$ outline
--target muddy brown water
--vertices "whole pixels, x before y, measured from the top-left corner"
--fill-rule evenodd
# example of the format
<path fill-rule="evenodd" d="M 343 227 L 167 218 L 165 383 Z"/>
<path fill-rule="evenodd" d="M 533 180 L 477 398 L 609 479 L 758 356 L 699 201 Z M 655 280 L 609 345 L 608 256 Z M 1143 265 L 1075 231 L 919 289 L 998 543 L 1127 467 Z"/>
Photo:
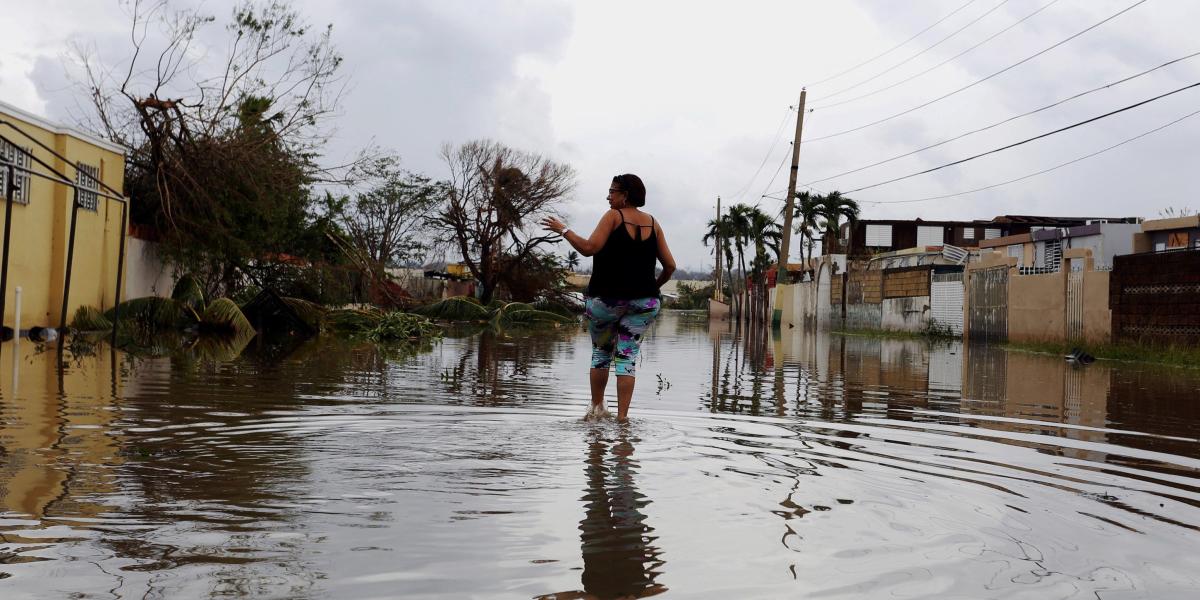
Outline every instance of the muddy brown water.
<path fill-rule="evenodd" d="M 0 598 L 601 598 L 653 596 L 699 598 L 1200 598 L 1200 371 L 1101 362 L 1077 369 L 1061 359 L 982 347 L 804 333 L 737 335 L 690 313 L 666 313 L 647 338 L 630 424 L 586 423 L 588 340 L 579 330 L 450 338 L 415 356 L 384 352 L 370 344 L 322 339 L 288 350 L 251 346 L 236 360 L 144 359 L 107 351 L 58 359 L 52 350 L 22 344 L 14 393 L 12 344 L 0 347 Z"/>

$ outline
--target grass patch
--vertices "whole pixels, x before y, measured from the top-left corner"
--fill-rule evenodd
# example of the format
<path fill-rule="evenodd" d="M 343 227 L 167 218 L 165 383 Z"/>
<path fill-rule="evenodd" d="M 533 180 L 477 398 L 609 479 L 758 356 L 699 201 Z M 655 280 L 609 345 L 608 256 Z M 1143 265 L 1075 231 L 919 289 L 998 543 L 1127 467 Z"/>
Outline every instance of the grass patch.
<path fill-rule="evenodd" d="M 1124 343 L 1094 344 L 1090 345 L 1052 342 L 1009 342 L 1002 347 L 1011 350 L 1047 354 L 1063 357 L 1077 347 L 1100 360 L 1104 360 L 1151 363 L 1191 368 L 1200 368 L 1200 348 L 1190 347 L 1143 345 Z"/>
<path fill-rule="evenodd" d="M 875 329 L 835 328 L 830 332 L 838 335 L 866 337 L 877 339 L 912 340 L 937 341 L 946 341 L 960 339 L 960 336 L 951 333 L 949 329 L 945 329 L 935 326 L 931 326 L 919 332 Z"/>

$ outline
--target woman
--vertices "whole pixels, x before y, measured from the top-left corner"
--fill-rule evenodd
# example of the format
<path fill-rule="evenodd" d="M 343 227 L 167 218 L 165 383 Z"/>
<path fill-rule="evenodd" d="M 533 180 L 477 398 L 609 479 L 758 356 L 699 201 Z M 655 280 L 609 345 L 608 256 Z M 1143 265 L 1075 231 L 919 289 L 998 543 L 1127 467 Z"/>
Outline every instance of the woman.
<path fill-rule="evenodd" d="M 615 364 L 617 380 L 618 421 L 626 421 L 635 383 L 635 367 L 643 334 L 657 315 L 660 307 L 659 288 L 669 280 L 676 267 L 660 224 L 650 215 L 639 209 L 645 205 L 645 187 L 640 178 L 632 174 L 623 174 L 613 178 L 606 197 L 610 207 L 589 237 L 582 237 L 556 218 L 550 217 L 541 221 L 545 228 L 559 234 L 583 256 L 594 256 L 592 276 L 586 294 L 586 310 L 593 347 L 590 375 L 591 401 L 588 417 L 605 416 L 604 395 L 609 375 L 609 366 Z M 662 273 L 655 277 L 655 260 L 662 263 Z"/>

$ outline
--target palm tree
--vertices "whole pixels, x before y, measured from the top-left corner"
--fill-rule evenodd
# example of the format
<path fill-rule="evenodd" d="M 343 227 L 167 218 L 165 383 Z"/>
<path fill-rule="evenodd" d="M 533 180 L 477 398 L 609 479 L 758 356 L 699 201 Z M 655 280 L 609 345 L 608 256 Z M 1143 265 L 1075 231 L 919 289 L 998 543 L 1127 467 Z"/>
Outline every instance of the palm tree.
<path fill-rule="evenodd" d="M 766 251 L 769 247 L 778 258 L 782 236 L 779 225 L 776 220 L 756 206 L 745 213 L 749 227 L 750 239 L 755 245 L 754 274 L 758 283 L 762 283 L 762 277 L 767 266 L 772 262 Z"/>
<path fill-rule="evenodd" d="M 753 240 L 753 232 L 751 228 L 751 212 L 755 209 L 745 204 L 738 204 L 731 207 L 726 217 L 728 219 L 731 236 L 738 256 L 739 274 L 738 281 L 738 291 L 735 297 L 739 299 L 739 308 L 737 312 L 747 318 L 749 317 L 747 310 L 748 291 L 746 287 L 746 277 L 747 273 L 745 257 L 745 248 Z"/>
<path fill-rule="evenodd" d="M 823 252 L 830 255 L 840 249 L 839 233 L 841 217 L 845 217 L 851 228 L 858 219 L 860 212 L 859 206 L 854 200 L 842 196 L 838 190 L 819 197 L 817 212 L 824 220 Z"/>
<path fill-rule="evenodd" d="M 793 215 L 795 232 L 801 235 L 802 248 L 807 250 L 807 257 L 802 253 L 806 263 L 810 260 L 815 240 L 815 233 L 818 229 L 819 208 L 822 197 L 818 195 L 814 195 L 807 191 L 797 192 L 795 197 L 797 201 Z"/>
<path fill-rule="evenodd" d="M 726 263 L 725 276 L 730 282 L 730 292 L 733 293 L 732 286 L 732 267 L 733 263 L 732 240 L 732 227 L 726 215 L 719 218 L 709 220 L 706 232 L 702 239 L 702 243 L 706 248 L 710 242 L 714 242 L 714 258 L 719 265 L 723 254 Z M 719 240 L 720 247 L 715 246 Z M 722 285 L 719 280 L 716 285 Z"/>
<path fill-rule="evenodd" d="M 753 238 L 750 213 L 755 209 L 745 204 L 738 204 L 731 207 L 727 216 L 733 241 L 737 252 L 740 275 L 744 279 L 746 271 L 746 265 L 744 253 L 746 247 Z"/>
<path fill-rule="evenodd" d="M 575 271 L 578 266 L 580 262 L 580 256 L 577 251 L 571 250 L 568 254 L 566 260 L 568 268 L 573 272 Z"/>

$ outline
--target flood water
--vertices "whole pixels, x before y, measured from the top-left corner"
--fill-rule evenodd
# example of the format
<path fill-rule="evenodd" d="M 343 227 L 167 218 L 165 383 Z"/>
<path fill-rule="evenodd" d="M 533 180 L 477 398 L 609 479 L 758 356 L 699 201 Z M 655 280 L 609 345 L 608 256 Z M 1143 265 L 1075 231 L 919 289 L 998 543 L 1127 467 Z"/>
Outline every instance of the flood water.
<path fill-rule="evenodd" d="M 588 339 L 581 329 L 450 338 L 415 356 L 384 352 L 367 343 L 320 339 L 292 349 L 250 347 L 236 360 L 138 359 L 102 348 L 94 355 L 65 354 L 61 372 L 55 351 L 22 343 L 14 386 L 11 342 L 0 349 L 0 598 L 602 598 L 651 596 L 706 598 L 1200 598 L 1200 371 L 1103 362 L 1075 368 L 1059 358 L 970 346 L 805 333 L 740 336 L 688 313 L 666 313 L 648 335 L 629 424 L 580 422 L 587 405 Z"/>

